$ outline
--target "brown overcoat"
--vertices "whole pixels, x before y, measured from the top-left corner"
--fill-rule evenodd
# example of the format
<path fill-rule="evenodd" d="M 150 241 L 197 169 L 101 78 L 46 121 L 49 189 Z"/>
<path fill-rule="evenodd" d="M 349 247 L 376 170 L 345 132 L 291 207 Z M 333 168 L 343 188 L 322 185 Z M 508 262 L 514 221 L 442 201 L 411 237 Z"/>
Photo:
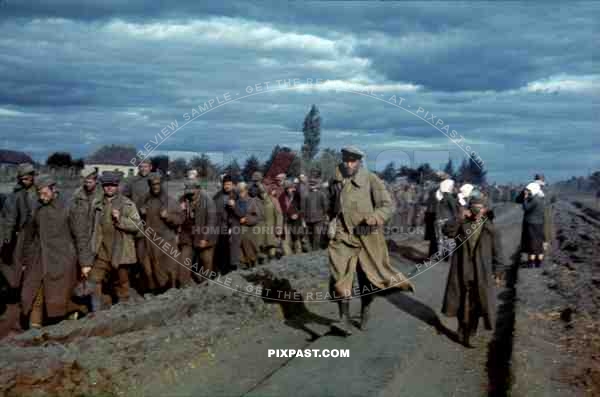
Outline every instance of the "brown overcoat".
<path fill-rule="evenodd" d="M 23 261 L 25 268 L 21 296 L 23 312 L 29 313 L 38 290 L 43 283 L 45 307 L 48 317 L 57 317 L 66 315 L 73 289 L 77 281 L 77 254 L 69 218 L 68 208 L 58 199 L 54 199 L 51 203 L 39 207 L 34 213 L 31 227 L 25 237 Z"/>
<path fill-rule="evenodd" d="M 74 192 L 70 208 L 70 218 L 72 230 L 75 238 L 75 242 L 77 250 L 78 258 L 80 265 L 92 265 L 94 261 L 94 256 L 91 249 L 91 241 L 94 228 L 94 217 L 95 213 L 94 200 L 101 200 L 103 193 L 101 188 L 97 187 L 93 193 L 87 194 L 83 188 L 79 188 Z"/>
<path fill-rule="evenodd" d="M 147 276 L 153 276 L 155 281 L 159 287 L 163 287 L 170 281 L 174 281 L 178 272 L 179 260 L 178 242 L 177 235 L 179 226 L 184 222 L 185 214 L 175 199 L 165 193 L 158 196 L 149 193 L 144 200 L 140 211 L 144 214 L 143 218 L 145 222 L 145 239 L 144 239 L 146 255 L 144 259 L 144 267 L 152 272 Z M 162 210 L 167 210 L 167 218 L 162 218 L 160 214 Z"/>
<path fill-rule="evenodd" d="M 115 232 L 112 250 L 112 264 L 116 269 L 119 265 L 126 264 L 134 264 L 137 260 L 134 240 L 134 236 L 139 233 L 141 234 L 143 229 L 137 208 L 131 200 L 121 194 L 117 194 L 113 199 L 112 208 L 120 211 L 120 217 L 118 221 L 114 223 L 115 227 Z M 91 247 L 93 255 L 97 255 L 101 245 L 103 236 L 101 223 L 102 225 L 103 214 L 105 206 L 104 202 L 105 198 L 101 198 L 94 200 L 94 229 L 92 233 L 91 243 Z"/>
<path fill-rule="evenodd" d="M 338 165 L 335 177 L 329 185 L 330 193 L 330 219 L 336 221 L 335 237 L 330 241 L 328 250 L 331 274 L 335 280 L 335 292 L 345 297 L 349 297 L 351 293 L 354 275 L 358 262 L 371 283 L 378 288 L 385 289 L 393 287 L 405 290 L 414 290 L 413 286 L 402 273 L 392 267 L 384 234 L 383 225 L 391 218 L 393 211 L 392 199 L 382 180 L 366 169 L 360 168 L 355 175 L 345 181 Z M 370 228 L 365 228 L 362 221 L 369 216 L 373 216 L 378 220 L 379 226 Z M 359 229 L 371 229 L 368 233 L 358 232 Z"/>

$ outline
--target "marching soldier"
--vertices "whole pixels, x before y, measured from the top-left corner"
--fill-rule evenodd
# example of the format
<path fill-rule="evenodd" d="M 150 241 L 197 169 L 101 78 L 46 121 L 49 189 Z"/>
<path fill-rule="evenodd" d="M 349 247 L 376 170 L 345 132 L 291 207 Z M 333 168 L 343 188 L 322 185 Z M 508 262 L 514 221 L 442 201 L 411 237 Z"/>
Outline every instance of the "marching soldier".
<path fill-rule="evenodd" d="M 150 159 L 143 159 L 138 165 L 138 174 L 134 176 L 127 178 L 126 183 L 123 187 L 123 191 L 122 194 L 133 202 L 138 210 L 142 206 L 143 202 L 150 190 L 148 179 L 152 169 L 152 165 Z M 143 234 L 139 231 L 135 237 L 137 264 L 133 266 L 132 272 L 143 281 L 143 277 L 141 277 L 142 269 L 145 259 L 146 253 L 145 249 L 146 245 Z M 149 288 L 152 285 L 138 286 L 143 289 Z M 146 279 L 145 282 L 151 284 L 151 281 Z M 146 272 L 147 268 L 142 270 Z"/>
<path fill-rule="evenodd" d="M 13 288 L 19 288 L 21 282 L 22 268 L 23 244 L 25 235 L 32 219 L 33 212 L 39 205 L 35 185 L 35 170 L 32 164 L 24 163 L 17 166 L 17 176 L 18 180 L 17 185 L 14 189 L 14 192 L 5 221 L 5 239 L 12 253 L 12 264 L 11 269 L 6 269 L 5 275 Z"/>
<path fill-rule="evenodd" d="M 366 329 L 369 316 L 369 307 L 372 302 L 374 290 L 386 289 L 393 287 L 403 290 L 415 290 L 411 282 L 401 273 L 396 271 L 391 265 L 382 227 L 392 215 L 393 211 L 391 197 L 384 184 L 377 176 L 360 165 L 364 155 L 358 148 L 351 146 L 342 149 L 342 163 L 336 167 L 335 176 L 329 186 L 330 198 L 329 214 L 331 219 L 329 233 L 331 240 L 328 248 L 331 276 L 330 286 L 333 298 L 339 298 L 340 320 L 335 326 L 346 335 L 352 334 L 349 310 L 349 301 L 352 296 L 352 288 L 355 270 L 357 271 L 361 297 L 361 329 Z"/>
<path fill-rule="evenodd" d="M 170 252 L 177 247 L 177 234 L 179 226 L 183 221 L 183 214 L 176 202 L 163 188 L 161 174 L 153 173 L 147 179 L 150 191 L 142 202 L 139 210 L 145 222 L 145 227 L 152 230 L 153 237 L 143 239 L 146 245 L 145 250 L 144 267 L 150 288 L 154 290 L 163 290 L 176 287 L 177 276 L 179 271 L 178 267 L 180 266 Z M 168 252 L 164 252 L 166 246 L 172 249 L 166 248 Z M 160 245 L 154 242 L 160 240 Z"/>
<path fill-rule="evenodd" d="M 216 218 L 217 226 L 219 230 L 215 252 L 215 259 L 219 262 L 221 275 L 239 268 L 241 253 L 241 235 L 240 218 L 235 212 L 236 202 L 238 197 L 234 190 L 233 182 L 230 175 L 225 175 L 222 180 L 222 189 L 213 198 L 215 204 Z"/>
<path fill-rule="evenodd" d="M 327 213 L 329 206 L 328 198 L 324 192 L 320 189 L 320 180 L 315 178 L 311 178 L 308 183 L 309 187 L 309 191 L 304 195 L 302 208 L 304 209 L 304 218 L 307 228 L 307 233 L 311 249 L 314 251 L 318 250 L 322 248 L 323 238 L 327 217 Z"/>
<path fill-rule="evenodd" d="M 184 186 L 184 194 L 180 199 L 180 207 L 184 214 L 179 239 L 181 254 L 184 266 L 179 266 L 178 277 L 180 286 L 189 285 L 191 281 L 190 268 L 196 274 L 209 274 L 214 270 L 214 255 L 216 219 L 215 203 L 204 190 L 200 181 L 196 179 L 188 179 Z M 197 254 L 198 266 L 194 262 L 194 250 Z M 205 280 L 196 277 L 200 282 Z"/>
<path fill-rule="evenodd" d="M 48 176 L 38 178 L 36 182 L 37 191 L 41 205 L 34 213 L 31 226 L 28 230 L 24 242 L 23 264 L 25 268 L 21 296 L 23 313 L 29 317 L 29 324 L 31 328 L 39 328 L 43 326 L 44 313 L 50 318 L 61 318 L 68 314 L 69 309 L 75 307 L 71 303 L 72 292 L 77 280 L 77 255 L 68 211 L 65 206 L 58 198 L 54 180 Z"/>
<path fill-rule="evenodd" d="M 483 318 L 485 328 L 491 330 L 495 323 L 495 284 L 499 285 L 504 277 L 507 267 L 501 251 L 499 232 L 488 218 L 489 210 L 486 200 L 479 194 L 472 194 L 467 209 L 460 217 L 450 220 L 444 227 L 444 232 L 456 241 L 457 248 L 453 253 L 445 292 L 442 311 L 446 316 L 458 318 L 458 334 L 461 342 L 466 346 L 470 346 L 470 337 L 475 335 L 480 317 Z"/>
<path fill-rule="evenodd" d="M 93 265 L 94 259 L 91 250 L 91 241 L 94 225 L 94 201 L 101 199 L 103 194 L 97 180 L 98 175 L 96 169 L 84 168 L 81 173 L 83 179 L 83 185 L 74 192 L 70 209 L 70 218 L 72 221 L 72 225 L 79 259 L 79 263 L 82 268 L 89 268 Z"/>
<path fill-rule="evenodd" d="M 104 194 L 102 198 L 94 201 L 94 227 L 91 242 L 92 253 L 95 257 L 94 263 L 89 275 L 90 279 L 95 283 L 95 295 L 99 302 L 105 301 L 102 292 L 103 285 L 109 280 L 111 275 L 115 275 L 118 280 L 118 285 L 115 292 L 120 301 L 128 301 L 130 296 L 129 267 L 136 262 L 136 255 L 134 237 L 140 230 L 138 210 L 132 201 L 118 192 L 120 177 L 117 173 L 108 171 L 102 174 L 101 181 Z"/>

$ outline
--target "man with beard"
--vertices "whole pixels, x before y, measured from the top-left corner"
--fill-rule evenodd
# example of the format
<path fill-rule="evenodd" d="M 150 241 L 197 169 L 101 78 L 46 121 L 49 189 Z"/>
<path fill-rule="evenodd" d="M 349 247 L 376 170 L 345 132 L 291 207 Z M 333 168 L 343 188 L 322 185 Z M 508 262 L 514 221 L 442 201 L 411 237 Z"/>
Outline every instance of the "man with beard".
<path fill-rule="evenodd" d="M 231 175 L 224 175 L 222 182 L 222 188 L 213 198 L 215 204 L 216 216 L 216 223 L 219 230 L 215 254 L 215 258 L 218 262 L 219 270 L 222 275 L 238 269 L 240 264 L 241 250 L 241 235 L 240 218 L 235 212 L 237 197 L 235 193 Z"/>
<path fill-rule="evenodd" d="M 144 200 L 148 194 L 150 189 L 149 188 L 148 177 L 152 169 L 152 165 L 150 159 L 143 159 L 138 165 L 138 174 L 128 178 L 126 183 L 123 187 L 123 195 L 132 200 L 138 210 L 142 205 Z M 145 260 L 145 248 L 146 246 L 143 234 L 139 231 L 135 237 L 135 241 L 137 264 L 132 266 L 132 273 L 137 280 L 136 282 L 142 283 L 138 287 L 144 290 L 150 287 L 151 281 L 146 279 L 144 284 L 141 276 L 143 264 Z M 148 269 L 143 269 L 146 274 Z"/>
<path fill-rule="evenodd" d="M 103 292 L 103 285 L 113 277 L 117 280 L 116 295 L 120 301 L 128 301 L 130 296 L 129 267 L 136 262 L 136 257 L 134 237 L 140 230 L 138 225 L 139 219 L 138 210 L 133 202 L 118 191 L 120 176 L 116 172 L 105 171 L 101 177 L 101 181 L 104 194 L 102 198 L 94 201 L 94 226 L 91 241 L 92 254 L 95 255 L 95 260 L 88 277 L 96 284 L 94 294 L 97 302 L 105 302 Z M 92 310 L 102 309 L 97 307 Z"/>
<path fill-rule="evenodd" d="M 465 346 L 470 347 L 470 337 L 475 335 L 480 317 L 483 317 L 485 329 L 491 330 L 495 323 L 495 314 L 496 310 L 494 284 L 499 285 L 507 268 L 501 250 L 499 232 L 487 218 L 489 211 L 487 203 L 481 194 L 474 191 L 471 195 L 467 210 L 460 216 L 449 221 L 444 227 L 444 233 L 454 239 L 457 247 L 453 253 L 445 291 L 442 311 L 447 317 L 458 317 L 458 333 L 460 340 Z"/>
<path fill-rule="evenodd" d="M 70 216 L 73 228 L 80 266 L 84 269 L 90 269 L 93 264 L 94 258 L 91 252 L 91 239 L 93 231 L 94 221 L 94 201 L 102 198 L 102 191 L 97 182 L 97 169 L 84 168 L 81 173 L 83 179 L 83 185 L 74 192 L 70 209 Z"/>
<path fill-rule="evenodd" d="M 37 191 L 41 206 L 35 211 L 31 226 L 28 230 L 25 237 L 23 263 L 25 269 L 21 297 L 23 313 L 29 317 L 29 324 L 31 328 L 40 328 L 43 323 L 45 313 L 48 318 L 63 318 L 72 306 L 71 301 L 72 292 L 77 280 L 77 255 L 68 211 L 63 203 L 59 200 L 54 180 L 49 176 L 39 177 L 36 183 Z M 90 268 L 85 267 L 81 271 L 86 275 Z"/>
<path fill-rule="evenodd" d="M 328 234 L 331 239 L 328 250 L 331 275 L 330 284 L 331 295 L 339 302 L 340 320 L 333 326 L 346 335 L 352 334 L 349 310 L 349 301 L 352 297 L 352 289 L 355 270 L 358 274 L 361 302 L 361 329 L 365 330 L 369 317 L 369 308 L 376 291 L 393 287 L 414 292 L 414 287 L 406 277 L 391 266 L 388 250 L 382 227 L 392 215 L 393 210 L 391 197 L 384 184 L 377 176 L 360 165 L 364 154 L 358 148 L 351 146 L 342 149 L 342 163 L 336 167 L 335 176 L 329 185 L 330 206 L 329 211 L 331 221 Z"/>
<path fill-rule="evenodd" d="M 145 250 L 144 266 L 150 288 L 158 293 L 176 286 L 179 265 L 174 255 L 180 256 L 177 250 L 177 234 L 179 226 L 183 221 L 183 213 L 174 198 L 168 195 L 162 185 L 162 178 L 160 174 L 154 173 L 147 177 L 150 191 L 142 202 L 139 210 L 145 222 L 146 236 L 144 240 L 146 245 Z"/>
<path fill-rule="evenodd" d="M 190 269 L 194 271 L 196 275 L 210 274 L 214 269 L 213 261 L 214 251 L 214 229 L 216 225 L 216 214 L 214 202 L 203 189 L 200 181 L 196 179 L 188 179 L 184 186 L 184 195 L 179 199 L 180 207 L 183 212 L 183 221 L 179 238 L 179 245 L 184 266 L 179 265 L 178 278 L 180 286 L 190 285 L 191 281 Z M 193 262 L 195 249 L 197 253 L 198 266 Z M 199 282 L 204 281 L 198 276 Z"/>

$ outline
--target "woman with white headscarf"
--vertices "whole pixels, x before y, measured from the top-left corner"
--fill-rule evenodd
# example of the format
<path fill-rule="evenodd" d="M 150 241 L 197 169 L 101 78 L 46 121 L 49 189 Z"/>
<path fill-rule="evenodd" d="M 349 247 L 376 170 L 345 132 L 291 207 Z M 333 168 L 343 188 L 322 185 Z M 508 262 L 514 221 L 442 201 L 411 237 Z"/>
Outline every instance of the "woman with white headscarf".
<path fill-rule="evenodd" d="M 459 190 L 458 197 L 459 204 L 463 207 L 467 207 L 468 205 L 469 198 L 474 188 L 475 187 L 471 184 L 467 183 L 461 186 Z"/>
<path fill-rule="evenodd" d="M 455 197 L 453 194 L 454 184 L 454 180 L 450 179 L 446 179 L 441 182 L 436 192 L 430 197 L 428 207 L 425 216 L 425 239 L 430 241 L 429 255 L 431 256 L 437 253 L 439 248 L 439 243 L 443 238 L 441 231 L 443 224 L 450 220 L 455 219 L 458 213 L 458 205 Z"/>
<path fill-rule="evenodd" d="M 544 229 L 545 213 L 545 204 L 540 185 L 536 181 L 528 184 L 522 194 L 517 198 L 517 202 L 521 202 L 523 207 L 524 212 L 521 243 L 521 251 L 527 253 L 528 257 L 528 268 L 540 267 L 544 256 L 544 243 L 546 238 Z"/>

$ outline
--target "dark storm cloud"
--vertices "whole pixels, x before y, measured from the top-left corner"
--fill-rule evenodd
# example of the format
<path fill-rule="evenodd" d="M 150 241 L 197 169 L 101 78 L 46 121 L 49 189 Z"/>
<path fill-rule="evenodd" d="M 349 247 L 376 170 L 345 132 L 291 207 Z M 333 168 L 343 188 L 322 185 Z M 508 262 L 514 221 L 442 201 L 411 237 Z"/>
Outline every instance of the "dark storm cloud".
<path fill-rule="evenodd" d="M 569 176 L 596 164 L 595 155 L 599 77 L 592 60 L 596 56 L 598 4 L 592 3 L 555 6 L 479 3 L 370 3 L 230 2 L 226 3 L 189 1 L 83 0 L 24 1 L 0 0 L 0 147 L 25 150 L 42 162 L 51 151 L 66 150 L 83 157 L 104 143 L 131 144 L 141 148 L 169 123 L 216 96 L 244 94 L 245 87 L 278 79 L 313 78 L 337 80 L 345 84 L 386 86 L 382 100 L 397 95 L 411 105 L 414 113 L 419 106 L 443 120 L 484 158 L 491 177 L 501 180 L 530 178 L 531 170 L 548 169 L 547 175 Z M 338 148 L 347 143 L 361 145 L 372 155 L 391 150 L 413 152 L 427 150 L 451 151 L 459 162 L 465 154 L 458 146 L 425 121 L 378 99 L 346 92 L 289 90 L 261 94 L 231 103 L 203 115 L 168 139 L 159 149 L 170 152 L 241 152 L 250 150 L 269 153 L 274 143 L 300 147 L 302 119 L 313 102 L 319 106 L 323 119 L 322 147 Z"/>

